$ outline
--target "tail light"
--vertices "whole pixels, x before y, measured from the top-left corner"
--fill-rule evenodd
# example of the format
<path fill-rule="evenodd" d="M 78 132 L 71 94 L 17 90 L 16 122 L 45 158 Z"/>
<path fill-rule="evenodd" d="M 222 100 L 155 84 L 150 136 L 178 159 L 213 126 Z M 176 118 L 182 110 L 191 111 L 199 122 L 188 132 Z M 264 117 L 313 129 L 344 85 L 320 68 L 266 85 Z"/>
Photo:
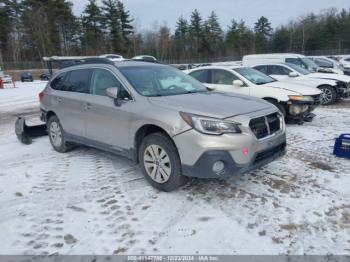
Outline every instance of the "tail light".
<path fill-rule="evenodd" d="M 39 97 L 39 101 L 43 101 L 42 100 L 44 96 L 44 92 L 40 92 L 38 96 Z"/>

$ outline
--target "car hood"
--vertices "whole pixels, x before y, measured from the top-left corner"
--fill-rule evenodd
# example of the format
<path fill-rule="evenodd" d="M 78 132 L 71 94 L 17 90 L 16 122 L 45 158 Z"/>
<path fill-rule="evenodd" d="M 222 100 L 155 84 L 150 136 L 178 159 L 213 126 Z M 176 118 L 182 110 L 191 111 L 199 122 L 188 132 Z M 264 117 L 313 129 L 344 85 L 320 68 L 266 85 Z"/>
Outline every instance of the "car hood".
<path fill-rule="evenodd" d="M 148 99 L 151 104 L 176 111 L 182 111 L 194 114 L 216 118 L 222 118 L 220 119 L 251 113 L 257 111 L 269 109 L 273 111 L 275 110 L 273 105 L 263 100 L 251 97 L 241 95 L 209 91 L 209 92 L 178 95 L 159 97 L 149 97 Z"/>
<path fill-rule="evenodd" d="M 287 82 L 289 81 L 288 80 L 284 81 L 279 81 L 268 83 L 262 86 L 266 86 L 280 89 L 291 92 L 291 95 L 296 95 L 294 94 L 303 95 L 317 95 L 321 93 L 319 89 L 307 85 L 296 83 Z"/>
<path fill-rule="evenodd" d="M 319 73 L 312 73 L 308 75 L 311 78 L 315 78 L 328 79 L 340 81 L 348 83 L 350 82 L 350 76 L 343 75 L 339 74 Z"/>

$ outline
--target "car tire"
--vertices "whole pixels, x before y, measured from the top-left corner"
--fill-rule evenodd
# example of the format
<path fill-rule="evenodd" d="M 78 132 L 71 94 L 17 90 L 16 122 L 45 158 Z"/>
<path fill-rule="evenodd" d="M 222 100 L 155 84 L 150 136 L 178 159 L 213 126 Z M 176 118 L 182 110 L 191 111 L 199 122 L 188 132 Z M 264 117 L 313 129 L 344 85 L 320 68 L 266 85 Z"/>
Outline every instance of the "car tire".
<path fill-rule="evenodd" d="M 63 129 L 57 116 L 53 115 L 48 119 L 47 124 L 47 128 L 50 141 L 51 144 L 55 151 L 59 152 L 60 153 L 64 153 L 70 151 L 73 147 L 71 144 L 66 142 Z"/>
<path fill-rule="evenodd" d="M 337 95 L 335 89 L 331 86 L 330 86 L 324 85 L 326 86 L 322 86 L 318 89 L 322 90 L 321 99 L 321 104 L 324 105 L 329 105 L 335 103 L 337 99 Z"/>
<path fill-rule="evenodd" d="M 283 105 L 279 103 L 275 100 L 270 99 L 266 99 L 266 101 L 270 102 L 272 104 L 277 107 L 282 114 L 285 119 L 287 115 L 286 109 Z"/>
<path fill-rule="evenodd" d="M 139 160 L 144 175 L 147 181 L 155 188 L 162 191 L 169 192 L 174 190 L 185 184 L 190 179 L 182 175 L 181 161 L 177 150 L 175 146 L 169 138 L 164 133 L 153 133 L 153 134 L 146 136 L 143 140 L 139 149 Z"/>

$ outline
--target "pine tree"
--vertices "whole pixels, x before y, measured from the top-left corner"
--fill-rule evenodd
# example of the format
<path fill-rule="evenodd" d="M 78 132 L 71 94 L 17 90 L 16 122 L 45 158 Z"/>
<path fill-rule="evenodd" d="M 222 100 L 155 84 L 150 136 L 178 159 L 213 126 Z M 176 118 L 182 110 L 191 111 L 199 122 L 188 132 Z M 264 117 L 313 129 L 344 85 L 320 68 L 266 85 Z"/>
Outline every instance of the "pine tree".
<path fill-rule="evenodd" d="M 256 51 L 259 52 L 267 52 L 268 50 L 268 40 L 272 33 L 272 29 L 271 24 L 266 17 L 262 16 L 258 20 L 255 24 L 254 30 L 255 32 L 255 39 Z"/>
<path fill-rule="evenodd" d="M 201 48 L 201 44 L 203 40 L 203 25 L 202 18 L 200 14 L 196 8 L 192 13 L 191 16 L 190 31 L 189 29 L 190 35 L 190 37 L 192 45 L 192 51 L 194 56 L 198 55 L 199 52 Z"/>
<path fill-rule="evenodd" d="M 123 35 L 121 22 L 120 11 L 118 7 L 118 1 L 116 0 L 103 0 L 102 2 L 103 6 L 102 7 L 104 18 L 104 22 L 109 35 L 108 36 L 109 41 L 111 50 L 116 53 L 120 53 L 124 51 L 124 39 Z"/>
<path fill-rule="evenodd" d="M 188 43 L 189 37 L 189 26 L 187 20 L 181 16 L 177 22 L 176 25 L 174 37 L 175 44 L 175 48 L 177 55 L 177 56 L 182 58 L 186 56 L 186 52 L 188 51 L 189 47 Z"/>
<path fill-rule="evenodd" d="M 213 54 L 218 51 L 219 48 L 223 40 L 223 32 L 219 23 L 217 15 L 213 12 L 212 12 L 208 19 L 205 22 L 204 28 L 205 32 L 204 37 L 204 45 L 208 54 Z"/>
<path fill-rule="evenodd" d="M 13 18 L 11 10 L 11 8 L 8 3 L 3 3 L 0 7 L 0 67 L 3 67 L 3 57 L 7 52 L 10 48 L 10 37 L 11 31 L 13 24 Z"/>
<path fill-rule="evenodd" d="M 130 12 L 127 10 L 126 9 L 122 1 L 118 0 L 117 4 L 121 22 L 121 26 L 123 39 L 126 46 L 129 46 L 131 42 L 131 37 L 134 32 L 134 28 L 131 23 L 133 22 L 133 20 L 130 15 Z"/>
<path fill-rule="evenodd" d="M 95 55 L 101 52 L 104 48 L 104 21 L 100 7 L 96 5 L 96 0 L 90 0 L 84 11 L 82 17 L 82 24 L 84 32 L 83 42 L 84 44 L 86 54 L 93 54 Z"/>

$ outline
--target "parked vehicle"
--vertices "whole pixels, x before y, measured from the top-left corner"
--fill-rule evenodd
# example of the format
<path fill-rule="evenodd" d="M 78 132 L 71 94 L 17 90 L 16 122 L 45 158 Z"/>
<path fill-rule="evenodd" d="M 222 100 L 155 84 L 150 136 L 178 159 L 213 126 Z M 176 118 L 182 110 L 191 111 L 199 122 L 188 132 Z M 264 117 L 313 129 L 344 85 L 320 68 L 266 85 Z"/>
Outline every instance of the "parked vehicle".
<path fill-rule="evenodd" d="M 340 74 L 344 74 L 344 66 L 340 63 L 330 58 L 323 56 L 311 56 L 307 57 L 309 58 L 315 62 L 319 67 L 329 69 L 334 73 Z"/>
<path fill-rule="evenodd" d="M 20 79 L 21 77 L 21 82 L 33 82 L 33 77 L 31 73 L 27 72 L 23 72 L 22 74 L 21 72 Z"/>
<path fill-rule="evenodd" d="M 254 69 L 247 67 L 233 67 L 211 66 L 212 67 L 200 68 L 188 71 L 186 72 L 190 75 L 206 85 L 207 87 L 212 88 L 218 91 L 248 95 L 264 99 L 277 107 L 281 111 L 288 121 L 292 121 L 300 123 L 304 121 L 311 121 L 315 115 L 310 113 L 319 105 L 319 102 L 321 91 L 315 88 L 284 82 L 279 82 L 272 78 Z"/>
<path fill-rule="evenodd" d="M 1 78 L 3 83 L 6 84 L 12 84 L 13 82 L 12 77 L 10 75 L 6 74 L 5 74 L 1 77 L 0 78 Z"/>
<path fill-rule="evenodd" d="M 98 56 L 101 58 L 106 58 L 112 61 L 112 62 L 116 62 L 125 60 L 123 56 L 118 54 L 106 54 Z"/>
<path fill-rule="evenodd" d="M 198 66 L 194 64 L 174 64 L 170 65 L 182 71 L 191 70 L 189 69 L 197 68 Z"/>
<path fill-rule="evenodd" d="M 57 72 L 39 96 L 43 118 L 47 123 L 50 142 L 55 150 L 63 153 L 71 149 L 73 144 L 83 144 L 123 155 L 139 163 L 146 178 L 152 186 L 165 191 L 173 190 L 186 182 L 188 177 L 213 178 L 226 178 L 252 170 L 270 162 L 284 154 L 286 145 L 285 126 L 283 119 L 277 108 L 262 100 L 245 96 L 212 92 L 195 79 L 167 65 L 130 61 L 126 61 L 114 64 L 88 64 L 70 67 Z"/>
<path fill-rule="evenodd" d="M 259 64 L 263 64 L 268 63 L 266 64 L 279 63 L 291 63 L 303 68 L 312 72 L 317 72 L 332 73 L 331 70 L 327 69 L 323 69 L 316 64 L 310 59 L 303 55 L 288 53 L 280 53 L 276 54 L 265 54 L 247 55 L 243 57 L 243 66 L 247 66 L 251 67 Z"/>
<path fill-rule="evenodd" d="M 140 56 L 136 56 L 131 59 L 137 61 L 142 61 L 149 62 L 158 63 L 158 61 L 155 57 L 147 55 L 138 55 Z"/>
<path fill-rule="evenodd" d="M 342 98 L 349 97 L 350 93 L 350 77 L 348 76 L 337 74 L 313 73 L 305 69 L 290 63 L 282 63 L 278 64 L 261 64 L 252 67 L 254 68 L 266 74 L 267 74 L 280 81 L 298 81 L 302 82 L 306 84 L 312 84 L 309 80 L 318 80 L 319 82 L 317 86 L 323 92 L 321 96 L 321 104 L 326 105 L 332 104 L 338 100 Z"/>
<path fill-rule="evenodd" d="M 40 78 L 41 81 L 49 81 L 51 77 L 52 76 L 48 73 L 43 73 L 45 74 L 41 74 L 39 78 Z"/>
<path fill-rule="evenodd" d="M 350 56 L 345 56 L 341 58 L 339 62 L 343 65 L 344 69 L 344 74 L 349 75 L 350 75 Z"/>

